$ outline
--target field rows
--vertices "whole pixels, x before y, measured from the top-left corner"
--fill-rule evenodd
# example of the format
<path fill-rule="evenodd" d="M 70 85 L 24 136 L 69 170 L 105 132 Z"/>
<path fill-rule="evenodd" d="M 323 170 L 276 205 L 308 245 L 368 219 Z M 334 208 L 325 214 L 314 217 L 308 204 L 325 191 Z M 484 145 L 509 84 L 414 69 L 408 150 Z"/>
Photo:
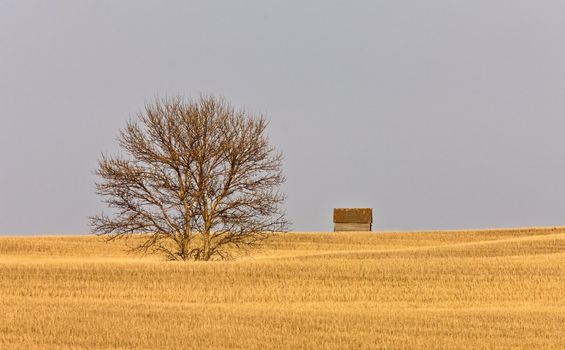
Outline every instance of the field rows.
<path fill-rule="evenodd" d="M 262 250 L 235 261 L 204 263 L 165 262 L 154 256 L 143 257 L 125 254 L 126 242 L 106 243 L 94 236 L 0 237 L 0 349 L 46 349 L 263 348 L 552 348 L 565 348 L 565 229 L 544 229 L 368 234 L 294 233 L 275 236 Z"/>

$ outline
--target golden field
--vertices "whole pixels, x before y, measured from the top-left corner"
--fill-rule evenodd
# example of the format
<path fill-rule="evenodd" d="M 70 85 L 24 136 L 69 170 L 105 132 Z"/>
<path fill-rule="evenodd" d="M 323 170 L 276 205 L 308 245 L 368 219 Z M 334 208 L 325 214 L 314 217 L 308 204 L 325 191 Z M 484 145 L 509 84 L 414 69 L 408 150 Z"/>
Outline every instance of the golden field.
<path fill-rule="evenodd" d="M 479 348 L 565 349 L 565 228 L 532 228 L 530 229 L 393 233 L 291 233 L 275 235 L 263 249 L 241 259 L 225 262 L 165 262 L 154 256 L 129 255 L 123 251 L 133 240 L 107 243 L 93 236 L 0 237 L 0 349 L 179 349 L 183 348 L 248 349 L 298 349 Z"/>

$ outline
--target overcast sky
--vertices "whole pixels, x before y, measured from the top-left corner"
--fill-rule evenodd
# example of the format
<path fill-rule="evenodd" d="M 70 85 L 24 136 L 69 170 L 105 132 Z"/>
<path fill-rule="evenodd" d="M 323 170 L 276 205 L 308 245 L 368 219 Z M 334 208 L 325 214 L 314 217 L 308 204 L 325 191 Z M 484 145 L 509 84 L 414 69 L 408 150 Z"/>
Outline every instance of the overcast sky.
<path fill-rule="evenodd" d="M 544 225 L 565 225 L 565 3 L 561 1 L 486 0 L 464 1 L 264 1 L 42 1 L 0 1 L 0 234 L 28 234 L 89 233 L 88 217 L 105 209 L 94 191 L 94 169 L 101 152 L 117 152 L 116 133 L 154 96 L 221 94 L 233 104 L 270 116 L 270 140 L 285 154 L 287 212 L 295 230 L 332 230 L 332 207 L 373 207 L 376 230 L 472 228 Z"/>

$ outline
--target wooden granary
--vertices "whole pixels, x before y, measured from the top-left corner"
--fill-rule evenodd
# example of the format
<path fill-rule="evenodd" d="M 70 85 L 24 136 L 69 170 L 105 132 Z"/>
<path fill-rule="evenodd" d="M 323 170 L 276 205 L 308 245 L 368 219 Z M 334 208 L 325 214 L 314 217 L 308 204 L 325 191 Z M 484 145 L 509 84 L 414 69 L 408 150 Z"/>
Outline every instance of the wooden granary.
<path fill-rule="evenodd" d="M 334 208 L 333 214 L 334 232 L 355 231 L 371 231 L 373 218 L 372 217 L 372 208 Z"/>

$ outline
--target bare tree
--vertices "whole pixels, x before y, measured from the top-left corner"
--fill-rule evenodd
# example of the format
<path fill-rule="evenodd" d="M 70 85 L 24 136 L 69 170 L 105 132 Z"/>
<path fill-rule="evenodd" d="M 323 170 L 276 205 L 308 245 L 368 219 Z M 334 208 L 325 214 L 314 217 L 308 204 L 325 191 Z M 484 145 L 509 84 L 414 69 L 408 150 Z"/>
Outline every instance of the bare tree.
<path fill-rule="evenodd" d="M 236 110 L 223 99 L 205 95 L 199 99 L 186 101 L 182 98 L 157 99 L 154 103 L 147 104 L 136 120 L 131 120 L 119 134 L 118 141 L 127 156 L 102 156 L 96 173 L 102 180 L 96 183 L 97 192 L 114 211 L 110 216 L 102 214 L 90 218 L 94 233 L 105 235 L 110 240 L 137 234 L 145 238 L 134 250 L 150 253 L 163 253 L 169 260 L 205 260 L 234 258 L 234 253 L 257 246 L 271 232 L 287 230 L 288 223 L 281 207 L 285 197 L 278 188 L 285 180 L 282 170 L 282 155 L 270 145 L 265 132 L 268 123 L 264 116 L 254 116 L 243 110 Z"/>

